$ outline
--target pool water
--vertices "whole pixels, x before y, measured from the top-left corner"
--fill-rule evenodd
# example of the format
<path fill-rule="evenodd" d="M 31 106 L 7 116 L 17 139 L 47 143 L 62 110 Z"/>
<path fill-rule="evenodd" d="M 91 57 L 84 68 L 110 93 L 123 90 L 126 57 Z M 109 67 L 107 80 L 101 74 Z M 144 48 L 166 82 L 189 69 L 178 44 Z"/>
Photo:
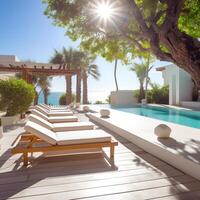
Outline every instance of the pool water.
<path fill-rule="evenodd" d="M 124 108 L 112 108 L 114 109 L 125 112 L 139 115 L 152 118 L 161 120 L 169 122 L 177 123 L 178 124 L 187 126 L 200 129 L 200 112 L 193 111 L 189 110 L 179 110 L 175 109 L 151 106 L 136 106 L 138 107 Z"/>

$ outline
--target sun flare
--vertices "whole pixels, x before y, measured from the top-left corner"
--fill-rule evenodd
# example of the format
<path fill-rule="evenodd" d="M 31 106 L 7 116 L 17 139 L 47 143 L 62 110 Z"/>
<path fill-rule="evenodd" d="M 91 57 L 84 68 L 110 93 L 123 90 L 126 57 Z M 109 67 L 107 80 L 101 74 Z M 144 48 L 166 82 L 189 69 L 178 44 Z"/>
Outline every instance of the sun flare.
<path fill-rule="evenodd" d="M 113 28 L 113 27 L 116 28 L 116 23 L 118 23 L 120 18 L 122 17 L 121 12 L 121 6 L 119 6 L 118 1 L 110 0 L 94 0 L 90 2 L 88 8 L 90 9 L 88 10 L 91 15 L 91 16 L 90 20 L 94 23 L 100 28 L 105 31 L 106 30 Z"/>
<path fill-rule="evenodd" d="M 98 4 L 97 4 L 96 8 L 96 12 L 98 16 L 99 17 L 103 19 L 103 20 L 107 20 L 111 18 L 113 16 L 114 12 L 114 10 L 110 4 L 105 2 L 103 2 Z"/>

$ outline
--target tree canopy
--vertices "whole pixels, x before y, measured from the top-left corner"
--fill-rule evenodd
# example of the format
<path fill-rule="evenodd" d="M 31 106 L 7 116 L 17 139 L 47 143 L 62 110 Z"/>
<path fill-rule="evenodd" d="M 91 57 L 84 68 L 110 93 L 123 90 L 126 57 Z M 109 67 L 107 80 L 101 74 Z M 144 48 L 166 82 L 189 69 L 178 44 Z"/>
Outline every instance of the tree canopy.
<path fill-rule="evenodd" d="M 146 52 L 150 52 L 157 56 L 158 59 L 175 63 L 192 75 L 195 83 L 200 89 L 200 43 L 197 38 L 200 38 L 200 0 L 114 0 L 106 1 L 107 4 L 113 12 L 109 19 L 101 19 L 98 15 L 96 11 L 99 4 L 105 1 L 85 0 L 43 0 L 47 5 L 45 12 L 46 15 L 54 20 L 54 24 L 65 28 L 68 36 L 73 40 L 81 39 L 81 47 L 104 57 L 108 60 L 121 59 L 127 62 L 127 55 L 133 56 L 141 55 L 145 56 Z"/>
<path fill-rule="evenodd" d="M 11 79 L 7 80 L 0 80 L 0 97 L 1 95 L 0 104 L 0 109 L 5 110 L 6 112 L 6 116 L 12 116 L 23 113 L 23 112 L 27 111 L 33 100 L 35 95 L 34 87 L 30 84 L 26 83 L 24 80 L 16 79 Z"/>

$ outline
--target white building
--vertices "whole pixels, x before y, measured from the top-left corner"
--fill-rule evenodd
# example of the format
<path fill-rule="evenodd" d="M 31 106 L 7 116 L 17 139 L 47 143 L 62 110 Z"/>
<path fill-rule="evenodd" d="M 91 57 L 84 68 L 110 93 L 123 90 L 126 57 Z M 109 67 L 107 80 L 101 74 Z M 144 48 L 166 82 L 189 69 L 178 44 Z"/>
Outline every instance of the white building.
<path fill-rule="evenodd" d="M 17 62 L 19 61 L 17 57 L 13 55 L 0 55 L 0 64 L 2 63 Z M 15 73 L 1 72 L 0 73 L 0 80 L 5 80 L 11 77 L 14 77 L 15 75 Z"/>
<path fill-rule="evenodd" d="M 164 83 L 165 85 L 169 85 L 169 104 L 172 105 L 180 105 L 188 107 L 196 107 L 200 108 L 200 102 L 192 102 L 192 98 L 193 90 L 194 85 L 190 74 L 187 73 L 187 72 L 173 64 L 171 64 L 166 66 L 158 68 L 157 67 L 157 71 L 161 71 L 164 79 Z"/>

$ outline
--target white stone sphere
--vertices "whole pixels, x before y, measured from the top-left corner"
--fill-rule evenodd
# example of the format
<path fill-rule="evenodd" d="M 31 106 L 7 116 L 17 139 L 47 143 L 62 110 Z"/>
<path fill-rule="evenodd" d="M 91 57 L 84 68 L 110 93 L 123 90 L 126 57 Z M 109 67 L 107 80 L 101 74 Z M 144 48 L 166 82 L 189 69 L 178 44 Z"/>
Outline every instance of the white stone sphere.
<path fill-rule="evenodd" d="M 89 106 L 83 106 L 83 111 L 87 112 L 91 111 L 90 110 Z"/>
<path fill-rule="evenodd" d="M 80 103 L 76 103 L 75 106 L 76 108 L 80 108 Z"/>
<path fill-rule="evenodd" d="M 100 114 L 102 118 L 106 118 L 110 117 L 110 110 L 106 109 L 101 109 L 100 112 Z"/>
<path fill-rule="evenodd" d="M 147 100 L 146 99 L 142 99 L 141 101 L 142 105 L 146 105 L 147 104 Z"/>
<path fill-rule="evenodd" d="M 157 127 L 155 127 L 154 131 L 155 135 L 159 138 L 169 138 L 171 133 L 171 128 L 164 124 L 162 124 L 158 125 Z"/>

